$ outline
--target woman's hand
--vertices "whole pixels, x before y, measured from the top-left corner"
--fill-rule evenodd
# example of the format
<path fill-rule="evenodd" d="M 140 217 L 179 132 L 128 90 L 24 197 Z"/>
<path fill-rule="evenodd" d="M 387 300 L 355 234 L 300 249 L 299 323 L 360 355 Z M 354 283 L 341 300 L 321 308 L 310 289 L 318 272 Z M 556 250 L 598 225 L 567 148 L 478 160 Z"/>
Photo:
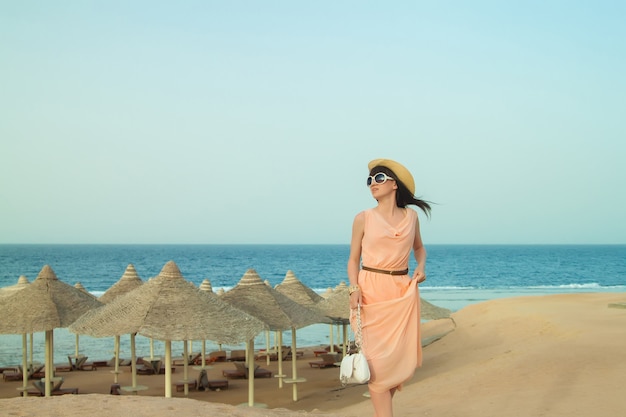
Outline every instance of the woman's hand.
<path fill-rule="evenodd" d="M 352 309 L 356 309 L 359 304 L 362 304 L 362 298 L 361 291 L 360 289 L 355 291 L 350 294 L 350 308 Z"/>
<path fill-rule="evenodd" d="M 417 282 L 418 284 L 423 282 L 426 280 L 426 276 L 425 271 L 419 268 L 415 270 L 413 275 L 413 279 L 417 280 Z"/>

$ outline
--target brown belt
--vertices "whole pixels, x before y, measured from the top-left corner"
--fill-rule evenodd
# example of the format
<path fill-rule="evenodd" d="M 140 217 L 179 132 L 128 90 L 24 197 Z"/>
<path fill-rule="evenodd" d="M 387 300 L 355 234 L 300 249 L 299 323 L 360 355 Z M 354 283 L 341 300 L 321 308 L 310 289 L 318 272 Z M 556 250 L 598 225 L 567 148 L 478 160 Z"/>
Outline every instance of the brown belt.
<path fill-rule="evenodd" d="M 372 272 L 390 275 L 407 275 L 409 270 L 408 269 L 408 268 L 404 270 L 396 270 L 398 271 L 390 270 L 385 270 L 367 267 L 365 266 L 360 267 L 364 270 Z"/>

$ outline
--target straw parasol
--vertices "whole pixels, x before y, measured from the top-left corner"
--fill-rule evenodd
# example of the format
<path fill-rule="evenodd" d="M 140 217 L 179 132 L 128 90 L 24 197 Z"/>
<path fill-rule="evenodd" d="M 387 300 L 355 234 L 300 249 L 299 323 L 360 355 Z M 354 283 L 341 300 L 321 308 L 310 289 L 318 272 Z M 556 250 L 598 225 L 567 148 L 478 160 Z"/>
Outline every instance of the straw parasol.
<path fill-rule="evenodd" d="M 16 291 L 18 291 L 26 287 L 29 283 L 27 276 L 21 275 L 18 279 L 17 283 L 13 285 L 0 288 L 0 297 L 5 296 L 11 295 L 12 294 Z"/>
<path fill-rule="evenodd" d="M 46 335 L 45 340 L 46 349 L 45 356 L 45 395 L 50 397 L 51 391 L 50 381 L 53 376 L 53 333 L 55 328 L 66 327 L 72 324 L 81 315 L 90 310 L 101 306 L 100 302 L 84 292 L 58 280 L 57 276 L 49 265 L 45 265 L 31 284 L 9 296 L 0 298 L 0 309 L 3 313 L 0 323 L 0 334 L 24 334 L 44 331 Z"/>
<path fill-rule="evenodd" d="M 297 378 L 296 363 L 296 329 L 316 323 L 329 322 L 316 311 L 301 305 L 278 291 L 265 284 L 254 269 L 249 269 L 234 288 L 224 293 L 220 298 L 226 301 L 263 321 L 271 330 L 280 332 L 291 328 L 292 334 L 292 346 L 293 378 L 283 381 L 293 384 L 293 399 L 297 402 L 297 383 L 306 381 Z M 279 347 L 278 358 L 278 370 L 279 384 L 282 386 L 282 341 L 276 342 Z M 250 372 L 249 385 L 249 406 L 254 406 L 254 391 L 253 372 Z M 248 344 L 248 362 L 252 365 L 254 361 L 254 340 L 250 340 Z"/>
<path fill-rule="evenodd" d="M 121 278 L 100 296 L 99 300 L 103 303 L 107 303 L 113 300 L 118 296 L 126 293 L 134 289 L 143 284 L 143 282 L 139 276 L 133 264 L 128 264 Z"/>
<path fill-rule="evenodd" d="M 202 291 L 184 279 L 178 267 L 172 260 L 164 265 L 158 276 L 145 283 L 140 287 L 120 296 L 100 309 L 87 313 L 70 327 L 70 331 L 100 337 L 130 333 L 132 335 L 137 334 L 165 341 L 165 397 L 172 397 L 171 371 L 171 341 L 200 340 L 218 340 L 228 343 L 238 343 L 249 340 L 266 327 L 261 321 L 222 301 L 216 296 Z M 132 371 L 136 377 L 134 350 L 131 337 Z M 185 393 L 188 393 L 187 364 L 184 370 Z M 127 391 L 132 391 L 136 383 L 133 379 L 133 386 Z"/>
<path fill-rule="evenodd" d="M 22 350 L 23 354 L 22 361 L 22 370 L 28 369 L 28 366 L 33 366 L 33 333 L 30 333 L 30 357 L 27 361 L 28 343 L 26 334 L 22 334 Z M 13 285 L 0 288 L 0 297 L 11 295 L 30 284 L 27 277 L 22 274 L 18 279 L 17 283 Z M 28 378 L 27 374 L 23 371 L 23 384 L 22 388 L 25 393 L 24 395 L 27 395 Z"/>
<path fill-rule="evenodd" d="M 297 277 L 292 270 L 288 270 L 283 280 L 280 284 L 276 285 L 275 289 L 298 303 L 308 307 L 314 307 L 319 302 L 323 300 L 323 297 L 307 286 L 302 283 Z"/>
<path fill-rule="evenodd" d="M 325 299 L 313 290 L 301 282 L 296 276 L 293 271 L 288 270 L 282 282 L 275 286 L 276 290 L 302 305 L 317 311 L 323 316 L 328 316 L 325 311 L 321 310 L 319 307 L 319 303 Z M 333 323 L 329 323 L 330 329 L 330 342 L 331 352 L 334 352 L 333 331 Z"/>
<path fill-rule="evenodd" d="M 435 305 L 420 297 L 420 315 L 421 319 L 428 320 L 436 320 L 451 317 L 451 310 L 441 307 Z"/>
<path fill-rule="evenodd" d="M 335 289 L 329 292 L 327 296 L 320 301 L 316 306 L 321 311 L 335 323 L 342 326 L 343 344 L 343 355 L 346 356 L 348 349 L 348 328 L 350 313 L 348 286 L 342 281 Z M 330 343 L 331 349 L 334 349 L 334 345 L 331 338 Z M 331 329 L 331 337 L 332 335 L 332 327 Z"/>
<path fill-rule="evenodd" d="M 201 359 L 202 363 L 201 364 L 200 369 L 204 369 L 206 366 L 206 341 L 204 338 L 201 342 Z M 212 285 L 209 279 L 204 279 L 199 287 L 200 290 L 209 293 L 213 294 Z"/>
<path fill-rule="evenodd" d="M 93 294 L 89 293 L 87 289 L 83 286 L 81 282 L 76 282 L 74 286 L 76 288 L 82 291 L 95 299 L 98 299 Z M 79 335 L 77 334 L 75 338 L 75 354 L 74 356 L 75 360 L 79 360 L 77 359 L 81 356 L 79 353 Z"/>
<path fill-rule="evenodd" d="M 124 294 L 144 284 L 132 263 L 128 264 L 123 274 L 118 281 L 109 288 L 99 299 L 103 303 L 109 303 L 119 296 Z M 118 383 L 118 377 L 121 372 L 119 369 L 120 351 L 120 335 L 115 335 L 114 340 L 114 370 L 110 372 L 114 373 L 114 383 Z M 150 345 L 151 359 L 153 356 L 154 349 L 152 340 L 151 338 Z"/>
<path fill-rule="evenodd" d="M 207 292 L 213 292 L 212 285 L 209 279 L 204 279 L 201 284 L 199 288 L 204 291 Z"/>

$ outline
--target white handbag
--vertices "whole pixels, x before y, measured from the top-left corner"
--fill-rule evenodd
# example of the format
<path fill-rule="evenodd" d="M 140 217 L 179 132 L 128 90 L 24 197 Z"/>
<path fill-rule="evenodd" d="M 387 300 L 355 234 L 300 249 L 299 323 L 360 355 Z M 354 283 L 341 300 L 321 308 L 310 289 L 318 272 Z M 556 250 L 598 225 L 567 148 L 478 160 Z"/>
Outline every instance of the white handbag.
<path fill-rule="evenodd" d="M 356 318 L 357 320 L 357 331 L 355 334 L 355 344 L 358 350 L 357 353 L 347 355 L 342 359 L 340 367 L 340 380 L 342 385 L 353 384 L 363 384 L 369 381 L 370 377 L 369 367 L 365 355 L 361 352 L 362 344 L 361 324 L 360 313 L 360 305 L 358 305 Z"/>

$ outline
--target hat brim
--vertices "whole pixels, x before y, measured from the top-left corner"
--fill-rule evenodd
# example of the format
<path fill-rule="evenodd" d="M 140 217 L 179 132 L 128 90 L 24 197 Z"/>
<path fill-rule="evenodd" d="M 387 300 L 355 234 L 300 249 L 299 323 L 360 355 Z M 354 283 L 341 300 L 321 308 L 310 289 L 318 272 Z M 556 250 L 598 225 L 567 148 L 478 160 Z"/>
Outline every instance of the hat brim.
<path fill-rule="evenodd" d="M 378 166 L 386 167 L 392 171 L 396 176 L 398 180 L 402 182 L 411 193 L 413 196 L 415 193 L 415 184 L 413 176 L 407 168 L 401 164 L 393 160 L 389 159 L 376 159 L 369 162 L 368 167 L 370 171 L 374 168 Z"/>

